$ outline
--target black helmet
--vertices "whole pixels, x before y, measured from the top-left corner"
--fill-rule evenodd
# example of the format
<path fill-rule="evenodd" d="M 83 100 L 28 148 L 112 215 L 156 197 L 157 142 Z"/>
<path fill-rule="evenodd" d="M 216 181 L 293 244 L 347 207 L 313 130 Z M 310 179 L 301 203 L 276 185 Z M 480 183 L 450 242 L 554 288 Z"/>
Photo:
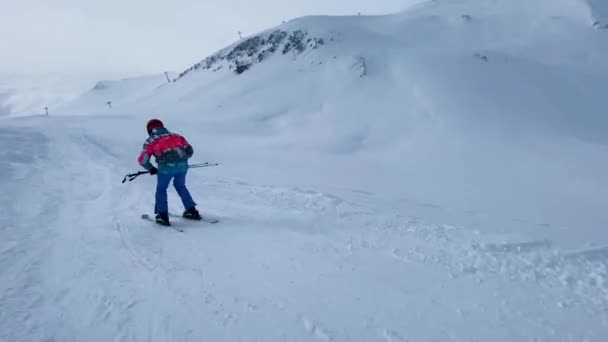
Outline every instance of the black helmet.
<path fill-rule="evenodd" d="M 164 125 L 161 120 L 157 119 L 152 119 L 148 121 L 147 126 L 147 131 L 150 136 L 152 132 L 152 131 L 157 128 L 164 128 Z"/>

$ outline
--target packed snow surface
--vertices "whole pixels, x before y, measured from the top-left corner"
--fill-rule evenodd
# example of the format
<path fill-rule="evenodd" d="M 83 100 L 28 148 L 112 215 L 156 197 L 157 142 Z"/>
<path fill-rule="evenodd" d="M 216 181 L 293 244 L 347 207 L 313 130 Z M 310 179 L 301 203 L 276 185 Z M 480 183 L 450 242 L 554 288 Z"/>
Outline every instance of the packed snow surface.
<path fill-rule="evenodd" d="M 84 95 L 56 107 L 52 116 L 5 116 L 0 122 L 0 322 L 0 341 L 604 341 L 608 333 L 608 203 L 608 117 L 605 87 L 608 77 L 608 37 L 606 7 L 602 1 L 560 0 L 427 1 L 399 14 L 371 17 L 309 17 L 297 19 L 235 43 L 166 80 L 163 74 L 92 84 Z M 163 119 L 168 129 L 184 135 L 194 146 L 193 162 L 219 162 L 221 166 L 189 170 L 188 185 L 202 214 L 222 221 L 215 225 L 172 218 L 183 234 L 139 219 L 153 210 L 155 178 L 146 175 L 122 184 L 124 174 L 139 170 L 135 160 L 146 137 L 145 122 L 152 117 Z M 170 210 L 179 216 L 183 209 L 174 191 L 170 189 Z"/>

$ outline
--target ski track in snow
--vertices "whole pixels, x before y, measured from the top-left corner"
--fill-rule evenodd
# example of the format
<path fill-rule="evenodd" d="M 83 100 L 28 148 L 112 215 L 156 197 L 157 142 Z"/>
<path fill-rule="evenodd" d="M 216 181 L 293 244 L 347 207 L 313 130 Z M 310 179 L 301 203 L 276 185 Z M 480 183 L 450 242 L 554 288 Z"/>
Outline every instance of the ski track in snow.
<path fill-rule="evenodd" d="M 576 251 L 558 251 L 547 241 L 509 241 L 502 237 L 483 236 L 459 227 L 428 224 L 393 213 L 381 213 L 333 195 L 305 189 L 253 185 L 228 179 L 197 179 L 192 191 L 202 193 L 205 211 L 222 218 L 219 225 L 188 224 L 183 235 L 142 222 L 138 215 L 151 200 L 143 185 L 121 185 L 116 178 L 121 155 L 87 132 L 38 132 L 15 128 L 0 130 L 3 141 L 19 136 L 21 149 L 8 152 L 26 157 L 1 168 L 13 182 L 4 183 L 17 198 L 2 204 L 11 213 L 1 221 L 4 237 L 0 252 L 1 302 L 0 340 L 178 341 L 217 340 L 370 341 L 469 340 L 485 333 L 460 330 L 458 322 L 483 320 L 488 329 L 500 329 L 498 341 L 524 338 L 524 331 L 552 332 L 556 340 L 598 340 L 607 331 L 608 289 L 607 277 L 608 253 L 605 247 Z M 595 330 L 562 325 L 576 314 L 596 321 Z M 426 329 L 421 317 L 436 314 L 436 325 L 453 329 Z M 449 288 L 467 300 L 453 300 L 442 294 Z M 552 306 L 560 308 L 561 315 L 537 315 Z M 412 282 L 420 276 L 434 285 L 427 289 Z M 372 293 L 385 291 L 388 299 L 376 300 Z M 35 192 L 41 200 L 32 202 L 26 196 Z M 175 197 L 169 198 L 174 209 L 178 210 Z"/>

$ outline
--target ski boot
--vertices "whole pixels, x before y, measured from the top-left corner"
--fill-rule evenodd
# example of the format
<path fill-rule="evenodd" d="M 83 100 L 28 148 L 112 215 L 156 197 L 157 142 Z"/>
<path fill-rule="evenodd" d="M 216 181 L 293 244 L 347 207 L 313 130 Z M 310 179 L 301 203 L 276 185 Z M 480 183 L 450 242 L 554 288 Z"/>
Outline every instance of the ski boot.
<path fill-rule="evenodd" d="M 202 220 L 202 218 L 200 214 L 196 209 L 195 206 L 184 211 L 183 216 L 183 218 L 193 220 Z"/>
<path fill-rule="evenodd" d="M 166 226 L 171 226 L 169 219 L 168 213 L 158 213 L 155 218 L 155 222 L 161 225 Z"/>

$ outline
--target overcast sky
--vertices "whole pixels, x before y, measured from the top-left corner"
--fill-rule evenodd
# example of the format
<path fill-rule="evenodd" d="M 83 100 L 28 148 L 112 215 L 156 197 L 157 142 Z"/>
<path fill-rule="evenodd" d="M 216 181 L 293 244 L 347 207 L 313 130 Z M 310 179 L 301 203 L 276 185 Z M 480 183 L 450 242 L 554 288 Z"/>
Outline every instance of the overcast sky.
<path fill-rule="evenodd" d="M 238 39 L 237 31 L 249 34 L 278 25 L 281 21 L 312 14 L 384 14 L 402 10 L 415 0 L 162 0 L 0 0 L 0 72 L 111 71 L 134 73 L 144 73 L 168 70 L 181 71 L 215 51 Z"/>

